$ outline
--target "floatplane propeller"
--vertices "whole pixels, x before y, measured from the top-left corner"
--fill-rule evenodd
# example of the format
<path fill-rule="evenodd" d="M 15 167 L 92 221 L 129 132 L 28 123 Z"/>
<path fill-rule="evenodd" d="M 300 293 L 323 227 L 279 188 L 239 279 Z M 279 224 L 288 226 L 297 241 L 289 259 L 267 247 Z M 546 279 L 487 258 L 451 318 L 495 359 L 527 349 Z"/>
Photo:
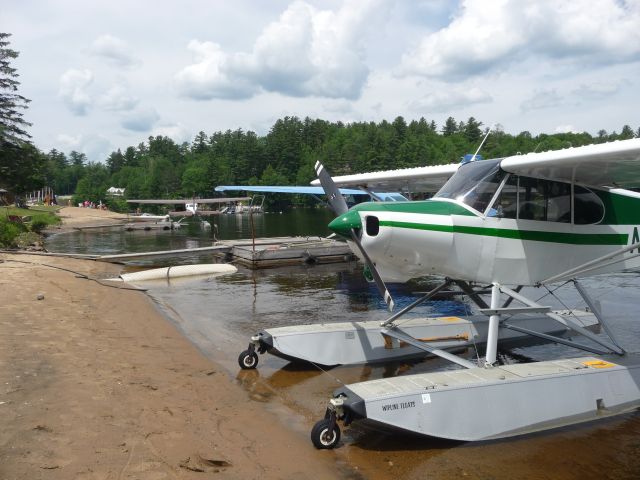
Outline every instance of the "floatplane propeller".
<path fill-rule="evenodd" d="M 361 235 L 362 227 L 358 217 L 356 222 L 350 222 L 354 219 L 345 215 L 349 210 L 347 203 L 332 179 L 330 175 L 319 161 L 315 165 L 316 173 L 328 199 L 329 205 L 334 214 L 338 217 L 330 226 L 337 221 L 339 222 L 339 227 L 333 227 L 344 235 L 347 231 L 350 239 L 356 246 L 362 257 L 370 274 L 386 304 L 390 312 L 394 310 L 394 301 L 378 271 L 375 265 L 363 247 L 359 237 Z"/>

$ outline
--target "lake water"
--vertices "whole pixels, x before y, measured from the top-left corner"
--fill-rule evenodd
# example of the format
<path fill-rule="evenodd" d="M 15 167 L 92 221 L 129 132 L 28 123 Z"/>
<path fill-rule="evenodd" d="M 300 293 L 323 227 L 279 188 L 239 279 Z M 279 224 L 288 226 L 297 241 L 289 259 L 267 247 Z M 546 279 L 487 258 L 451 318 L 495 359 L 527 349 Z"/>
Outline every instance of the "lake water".
<path fill-rule="evenodd" d="M 385 306 L 374 287 L 363 279 L 361 265 L 353 262 L 343 264 L 287 267 L 256 271 L 240 268 L 236 274 L 205 281 L 151 284 L 149 293 L 165 313 L 201 351 L 221 365 L 231 377 L 246 389 L 253 401 L 261 402 L 306 436 L 314 422 L 321 418 L 333 390 L 343 383 L 423 372 L 452 367 L 439 358 L 412 363 L 403 362 L 379 366 L 337 367 L 324 372 L 316 368 L 293 366 L 274 356 L 261 355 L 258 370 L 242 371 L 237 364 L 237 355 L 247 347 L 250 336 L 267 327 L 337 321 L 382 320 L 387 317 Z M 357 469 L 357 475 L 340 474 L 349 478 L 592 479 L 640 479 L 640 414 L 633 413 L 608 420 L 500 441 L 472 443 L 452 442 L 378 430 L 359 422 L 344 430 L 342 444 L 335 452 L 323 452 Z M 212 244 L 212 233 L 194 224 L 177 232 L 134 232 L 108 231 L 59 234 L 48 239 L 46 247 L 51 251 L 102 254 L 203 246 Z M 635 313 L 640 302 L 640 276 L 628 273 L 587 279 L 583 282 L 608 318 L 622 346 L 631 352 L 640 352 L 640 324 Z M 295 210 L 291 213 L 258 215 L 254 219 L 256 236 L 325 235 L 332 214 L 323 210 Z M 503 352 L 510 361 L 552 359 L 586 354 L 566 347 L 549 344 Z M 247 238 L 251 231 L 247 217 L 230 215 L 216 218 L 218 238 Z M 400 308 L 417 297 L 417 292 L 427 290 L 437 279 L 428 278 L 405 285 L 391 285 L 390 289 Z M 437 300 L 418 307 L 414 314 L 464 314 L 471 307 L 464 303 Z M 565 287 L 556 292 L 558 298 L 545 297 L 542 304 L 579 306 L 574 290 Z M 200 255 L 180 262 L 212 262 L 212 257 Z M 537 299 L 544 294 L 532 288 L 531 297 Z M 474 359 L 476 352 L 471 349 L 463 355 Z"/>
<path fill-rule="evenodd" d="M 251 218 L 247 215 L 220 215 L 206 218 L 213 228 L 203 229 L 198 220 L 186 219 L 180 229 L 169 231 L 158 230 L 154 231 L 124 231 L 118 228 L 107 228 L 98 230 L 90 229 L 71 233 L 55 234 L 47 239 L 46 244 L 47 249 L 53 252 L 66 252 L 96 254 L 109 254 L 164 250 L 210 246 L 215 237 L 220 240 L 247 238 L 256 237 L 299 236 L 326 236 L 331 233 L 327 226 L 333 217 L 329 211 L 324 209 L 295 209 L 289 212 L 257 214 Z"/>

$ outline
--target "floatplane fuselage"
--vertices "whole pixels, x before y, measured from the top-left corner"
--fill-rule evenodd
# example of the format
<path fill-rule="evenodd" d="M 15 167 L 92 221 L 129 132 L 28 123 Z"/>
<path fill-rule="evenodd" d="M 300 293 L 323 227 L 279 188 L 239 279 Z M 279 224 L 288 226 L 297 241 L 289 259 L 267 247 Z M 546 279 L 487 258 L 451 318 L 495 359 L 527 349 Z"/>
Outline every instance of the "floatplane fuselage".
<path fill-rule="evenodd" d="M 640 211 L 640 193 L 620 189 L 598 189 L 575 184 L 538 179 L 509 174 L 500 169 L 498 161 L 484 160 L 463 165 L 433 199 L 414 202 L 371 202 L 357 205 L 331 222 L 330 229 L 350 239 L 352 229 L 357 230 L 362 245 L 385 281 L 400 282 L 429 274 L 438 274 L 467 281 L 511 285 L 535 285 L 584 265 L 590 261 L 616 252 L 639 241 Z M 629 251 L 624 256 L 587 270 L 589 275 L 640 267 L 640 258 Z"/>

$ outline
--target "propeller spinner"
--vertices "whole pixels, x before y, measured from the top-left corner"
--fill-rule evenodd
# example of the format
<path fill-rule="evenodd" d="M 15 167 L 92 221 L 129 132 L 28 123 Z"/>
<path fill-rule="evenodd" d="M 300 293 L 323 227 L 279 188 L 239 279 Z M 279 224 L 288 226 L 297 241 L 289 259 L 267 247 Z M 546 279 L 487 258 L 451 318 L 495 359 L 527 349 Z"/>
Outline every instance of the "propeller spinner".
<path fill-rule="evenodd" d="M 359 233 L 363 227 L 358 212 L 350 211 L 345 200 L 330 175 L 319 161 L 315 163 L 315 169 L 323 189 L 328 198 L 329 204 L 332 210 L 338 216 L 329 224 L 329 228 L 335 232 L 353 241 L 361 253 L 377 287 L 379 292 L 384 299 L 390 312 L 394 307 L 394 301 L 379 273 L 360 241 Z"/>

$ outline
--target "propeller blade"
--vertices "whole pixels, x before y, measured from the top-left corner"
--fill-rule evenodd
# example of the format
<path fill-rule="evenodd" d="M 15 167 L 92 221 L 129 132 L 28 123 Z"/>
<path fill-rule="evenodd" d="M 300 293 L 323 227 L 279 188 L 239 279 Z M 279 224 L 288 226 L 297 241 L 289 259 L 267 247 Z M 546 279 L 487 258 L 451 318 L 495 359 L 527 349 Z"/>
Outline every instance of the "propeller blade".
<path fill-rule="evenodd" d="M 315 165 L 315 169 L 319 180 L 324 191 L 328 198 L 329 204 L 335 215 L 339 216 L 345 213 L 349 210 L 346 202 L 344 198 L 330 176 L 321 163 L 318 160 Z"/>
<path fill-rule="evenodd" d="M 390 312 L 393 310 L 395 304 L 392 297 L 387 288 L 377 269 L 366 252 L 360 241 L 356 232 L 352 228 L 351 233 L 352 239 L 362 254 L 371 274 L 380 294 L 384 299 Z"/>
<path fill-rule="evenodd" d="M 344 198 L 328 172 L 324 168 L 322 164 L 318 161 L 315 165 L 315 169 L 319 180 L 324 191 L 328 198 L 329 204 L 334 213 L 339 217 L 348 212 L 349 209 Z M 377 287 L 381 295 L 384 299 L 390 311 L 394 309 L 394 302 L 385 284 L 375 266 L 363 247 L 354 228 L 350 228 L 351 238 L 361 253 Z M 346 227 L 343 231 L 346 233 Z M 358 222 L 360 221 L 358 216 Z"/>

